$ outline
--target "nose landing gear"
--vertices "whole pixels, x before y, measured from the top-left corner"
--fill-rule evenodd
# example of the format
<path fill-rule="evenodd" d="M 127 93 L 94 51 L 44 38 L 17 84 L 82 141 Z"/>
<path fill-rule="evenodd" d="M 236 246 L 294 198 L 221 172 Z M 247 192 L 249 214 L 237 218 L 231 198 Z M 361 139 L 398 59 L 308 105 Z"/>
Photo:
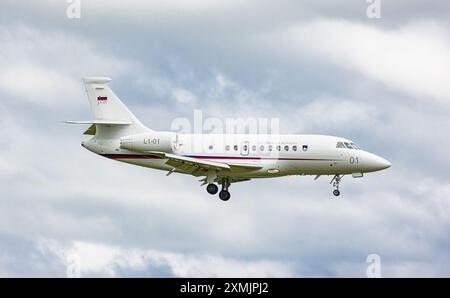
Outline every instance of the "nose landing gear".
<path fill-rule="evenodd" d="M 339 196 L 340 194 L 339 188 L 339 184 L 341 180 L 344 176 L 345 175 L 342 175 L 336 174 L 333 178 L 330 183 L 331 184 L 332 184 L 334 188 L 335 186 L 335 190 L 333 190 L 333 195 L 335 196 Z"/>

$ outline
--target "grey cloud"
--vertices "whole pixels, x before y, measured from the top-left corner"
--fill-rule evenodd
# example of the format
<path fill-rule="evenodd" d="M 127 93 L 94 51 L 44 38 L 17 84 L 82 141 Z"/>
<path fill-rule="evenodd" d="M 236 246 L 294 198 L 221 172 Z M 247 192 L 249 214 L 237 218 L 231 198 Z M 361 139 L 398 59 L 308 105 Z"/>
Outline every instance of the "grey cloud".
<path fill-rule="evenodd" d="M 26 237 L 21 237 L 9 232 L 0 232 L 0 240 L 1 244 L 0 253 L 0 277 L 41 277 L 64 276 L 66 268 L 65 264 L 61 263 L 60 258 L 50 250 L 45 247 L 40 246 L 38 243 Z"/>
<path fill-rule="evenodd" d="M 96 276 L 113 273 L 119 276 L 165 276 L 174 274 L 173 266 L 189 263 L 189 256 L 197 256 L 189 274 L 215 275 L 215 271 L 208 271 L 208 256 L 215 255 L 225 269 L 230 264 L 230 271 L 256 275 L 254 264 L 275 264 L 264 269 L 299 276 L 364 276 L 367 254 L 380 253 L 386 276 L 417 276 L 422 269 L 426 276 L 449 276 L 448 255 L 449 208 L 447 110 L 435 102 L 422 101 L 391 89 L 379 82 L 329 62 L 318 55 L 283 57 L 271 47 L 256 42 L 258 38 L 310 19 L 345 18 L 350 22 L 369 22 L 353 15 L 366 5 L 365 1 L 343 6 L 321 2 L 273 2 L 258 7 L 248 2 L 231 15 L 220 12 L 221 17 L 211 24 L 218 12 L 189 13 L 135 21 L 128 17 L 141 14 L 129 7 L 129 15 L 111 25 L 110 10 L 89 12 L 89 2 L 82 20 L 69 21 L 64 17 L 64 4 L 25 4 L 7 1 L 2 11 L 0 60 L 5 67 L 0 70 L 0 76 L 16 82 L 16 74 L 28 73 L 31 86 L 21 93 L 21 85 L 0 85 L 1 138 L 0 177 L 2 188 L 0 231 L 3 236 L 0 263 L 1 274 L 19 276 L 65 276 L 64 253 L 80 241 L 145 256 L 148 251 L 168 252 L 179 257 L 174 263 L 158 263 L 150 258 L 147 266 L 129 266 L 129 254 L 123 253 L 123 263 L 112 264 L 89 273 Z M 351 138 L 369 150 L 387 157 L 394 165 L 388 171 L 358 179 L 344 178 L 342 199 L 331 199 L 328 176 L 313 182 L 311 177 L 293 177 L 234 184 L 231 204 L 225 204 L 206 194 L 193 177 L 174 175 L 167 177 L 162 173 L 102 159 L 82 149 L 79 144 L 83 128 L 61 125 L 59 120 L 90 117 L 80 77 L 93 74 L 113 76 L 112 87 L 144 122 L 155 129 L 168 129 L 174 117 L 192 117 L 192 108 L 201 108 L 206 116 L 231 117 L 281 117 L 282 133 L 308 132 L 340 135 Z M 415 1 L 406 10 L 398 3 L 396 26 L 412 22 L 420 7 Z M 429 6 L 422 14 L 446 28 L 445 15 L 438 12 L 445 3 L 440 1 L 438 6 Z M 174 102 L 172 95 L 181 88 L 194 94 L 197 100 L 186 105 Z M 387 20 L 391 4 L 383 2 L 384 12 Z"/>

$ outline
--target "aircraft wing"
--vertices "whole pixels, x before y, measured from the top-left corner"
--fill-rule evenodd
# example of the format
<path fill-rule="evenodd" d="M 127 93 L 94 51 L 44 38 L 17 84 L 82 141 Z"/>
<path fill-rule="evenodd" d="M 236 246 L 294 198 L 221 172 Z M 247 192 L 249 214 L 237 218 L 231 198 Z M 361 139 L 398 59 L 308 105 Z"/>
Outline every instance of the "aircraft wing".
<path fill-rule="evenodd" d="M 247 171 L 258 170 L 262 168 L 262 166 L 253 164 L 245 164 L 230 162 L 225 163 L 228 164 L 233 172 L 236 171 L 246 172 Z"/>
<path fill-rule="evenodd" d="M 213 169 L 219 171 L 230 171 L 230 166 L 224 163 L 211 161 L 208 161 L 195 158 L 182 156 L 180 155 L 161 152 L 147 151 L 146 153 L 162 158 L 166 158 L 167 160 L 166 164 L 172 166 L 178 171 L 191 174 L 195 176 L 200 176 L 204 175 L 208 170 Z"/>
<path fill-rule="evenodd" d="M 195 176 L 202 176 L 206 175 L 206 172 L 211 169 L 216 170 L 219 172 L 224 172 L 230 171 L 234 172 L 239 171 L 251 171 L 256 169 L 260 169 L 261 167 L 254 165 L 233 164 L 233 163 L 230 164 L 222 162 L 210 161 L 192 157 L 188 157 L 175 154 L 161 152 L 151 151 L 146 151 L 146 153 L 152 155 L 167 159 L 166 164 L 172 166 L 176 171 L 181 172 L 188 173 Z"/>
<path fill-rule="evenodd" d="M 63 123 L 72 124 L 97 124 L 116 125 L 128 125 L 132 124 L 131 122 L 127 121 L 115 120 L 97 119 L 95 120 L 85 120 L 87 121 L 81 120 L 67 120 L 63 121 Z"/>

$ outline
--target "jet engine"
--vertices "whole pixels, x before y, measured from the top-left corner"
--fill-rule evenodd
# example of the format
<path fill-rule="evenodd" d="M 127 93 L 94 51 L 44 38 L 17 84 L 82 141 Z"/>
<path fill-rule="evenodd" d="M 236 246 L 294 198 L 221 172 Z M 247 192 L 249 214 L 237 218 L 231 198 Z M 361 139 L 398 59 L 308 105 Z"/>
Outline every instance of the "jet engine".
<path fill-rule="evenodd" d="M 176 151 L 178 149 L 179 139 L 177 134 L 172 132 L 147 132 L 123 137 L 120 141 L 120 148 L 135 151 L 145 152 L 146 151 L 155 151 L 169 153 Z"/>

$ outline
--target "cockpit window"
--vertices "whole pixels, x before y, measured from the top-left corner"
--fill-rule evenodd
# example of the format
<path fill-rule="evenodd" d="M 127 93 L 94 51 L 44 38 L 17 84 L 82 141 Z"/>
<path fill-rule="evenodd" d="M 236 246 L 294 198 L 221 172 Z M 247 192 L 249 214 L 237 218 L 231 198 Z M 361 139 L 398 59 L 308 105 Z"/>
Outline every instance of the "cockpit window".
<path fill-rule="evenodd" d="M 344 142 L 345 146 L 349 149 L 353 149 L 352 145 L 350 143 Z"/>
<path fill-rule="evenodd" d="M 361 148 L 359 146 L 352 142 L 338 142 L 337 141 L 336 148 L 343 148 L 360 150 Z"/>
<path fill-rule="evenodd" d="M 344 144 L 342 142 L 338 142 L 336 146 L 336 148 L 345 148 Z"/>

